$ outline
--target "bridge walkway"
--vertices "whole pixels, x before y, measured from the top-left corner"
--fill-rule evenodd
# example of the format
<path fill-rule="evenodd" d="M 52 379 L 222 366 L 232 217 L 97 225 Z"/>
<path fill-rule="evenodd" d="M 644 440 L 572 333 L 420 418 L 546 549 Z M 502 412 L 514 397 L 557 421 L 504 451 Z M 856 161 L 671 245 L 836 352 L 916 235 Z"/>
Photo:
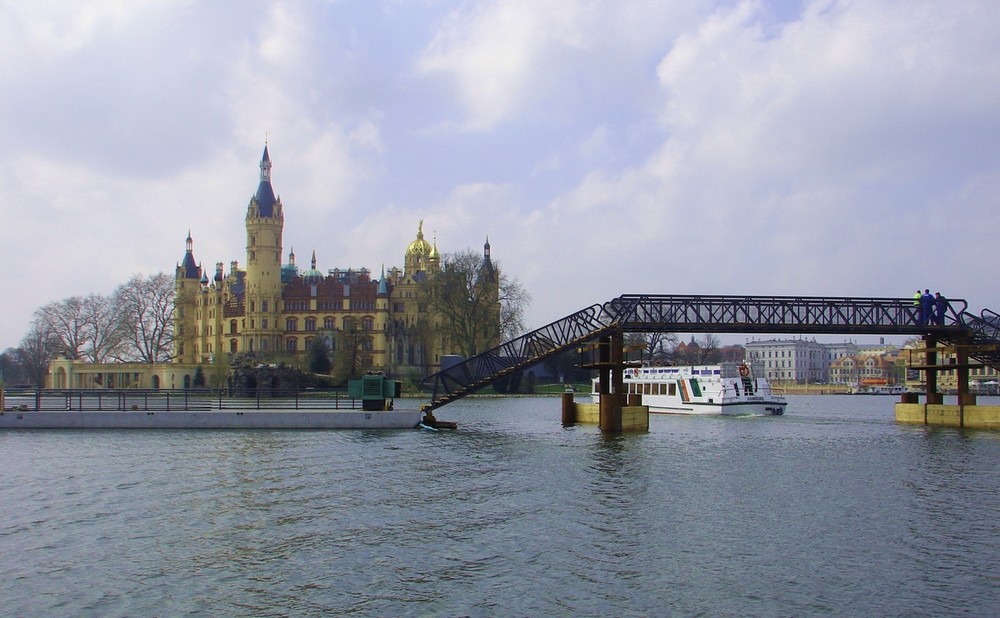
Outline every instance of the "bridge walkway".
<path fill-rule="evenodd" d="M 969 356 L 985 364 L 1000 368 L 1000 315 L 986 311 L 980 318 L 967 312 L 965 300 L 949 300 L 942 325 L 925 324 L 912 298 L 861 298 L 839 297 L 631 295 L 623 295 L 602 304 L 595 304 L 426 377 L 422 383 L 432 390 L 431 402 L 424 409 L 432 410 L 482 389 L 498 379 L 539 363 L 549 357 L 616 332 L 705 332 L 755 334 L 891 334 L 935 337 L 941 343 L 971 343 Z"/>

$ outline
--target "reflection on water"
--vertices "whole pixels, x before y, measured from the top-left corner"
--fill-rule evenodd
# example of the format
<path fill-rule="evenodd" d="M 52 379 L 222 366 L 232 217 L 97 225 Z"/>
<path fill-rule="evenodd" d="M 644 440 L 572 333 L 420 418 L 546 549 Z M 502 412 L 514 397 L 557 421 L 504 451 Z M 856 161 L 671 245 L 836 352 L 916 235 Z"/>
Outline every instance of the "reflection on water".
<path fill-rule="evenodd" d="M 1000 602 L 994 566 L 1000 556 L 998 537 L 1000 434 L 895 425 L 890 397 L 791 397 L 786 417 L 736 418 L 656 417 L 649 433 L 605 437 L 592 427 L 561 427 L 557 399 L 474 399 L 450 405 L 447 417 L 460 422 L 459 432 L 237 431 L 10 432 L 0 435 L 6 470 L 0 482 L 0 600 L 10 615 L 546 615 L 988 615 Z"/>

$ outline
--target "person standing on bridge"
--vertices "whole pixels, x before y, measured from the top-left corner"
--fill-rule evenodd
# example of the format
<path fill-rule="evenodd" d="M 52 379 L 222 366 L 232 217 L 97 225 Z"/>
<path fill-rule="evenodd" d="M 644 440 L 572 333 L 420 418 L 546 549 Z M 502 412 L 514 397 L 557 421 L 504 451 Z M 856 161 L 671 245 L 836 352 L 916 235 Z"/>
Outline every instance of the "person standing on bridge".
<path fill-rule="evenodd" d="M 934 299 L 935 312 L 934 319 L 935 324 L 942 326 L 944 325 L 945 314 L 948 304 L 947 299 L 938 292 L 936 292 Z"/>
<path fill-rule="evenodd" d="M 924 292 L 920 298 L 921 321 L 922 325 L 927 325 L 933 322 L 934 298 L 929 291 L 929 289 L 925 289 Z"/>
<path fill-rule="evenodd" d="M 921 309 L 921 302 L 922 294 L 918 287 L 913 297 L 913 304 L 916 310 L 916 323 L 919 325 L 923 324 L 923 313 Z"/>

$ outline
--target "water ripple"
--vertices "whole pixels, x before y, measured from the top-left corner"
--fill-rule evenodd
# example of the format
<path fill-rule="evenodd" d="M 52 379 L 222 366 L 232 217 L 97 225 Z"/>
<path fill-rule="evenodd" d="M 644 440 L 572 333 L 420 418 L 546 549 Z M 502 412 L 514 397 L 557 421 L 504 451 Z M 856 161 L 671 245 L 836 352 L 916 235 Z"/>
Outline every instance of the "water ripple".
<path fill-rule="evenodd" d="M 460 432 L 12 432 L 0 435 L 6 470 L 0 481 L 0 601 L 10 615 L 248 615 L 259 616 L 380 615 L 853 616 L 986 615 L 1000 604 L 998 561 L 1000 442 L 993 433 L 899 427 L 875 398 L 794 398 L 786 418 L 657 418 L 648 434 L 607 437 L 588 427 L 561 428 L 556 400 L 531 398 L 464 401 L 448 407 L 463 427 Z"/>

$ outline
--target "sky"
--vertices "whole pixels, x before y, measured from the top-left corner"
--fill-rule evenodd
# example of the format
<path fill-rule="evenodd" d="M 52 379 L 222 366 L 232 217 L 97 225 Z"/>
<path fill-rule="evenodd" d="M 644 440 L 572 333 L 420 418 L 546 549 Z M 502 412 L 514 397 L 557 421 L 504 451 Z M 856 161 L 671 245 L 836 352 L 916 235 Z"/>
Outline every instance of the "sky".
<path fill-rule="evenodd" d="M 191 232 L 195 258 L 211 271 L 217 262 L 245 261 L 245 216 L 266 141 L 273 165 L 272 183 L 284 206 L 284 252 L 294 249 L 301 268 L 315 249 L 319 269 L 399 267 L 420 223 L 442 253 L 481 249 L 488 236 L 494 260 L 532 296 L 525 326 L 535 328 L 625 293 L 910 297 L 918 287 L 1000 312 L 1000 259 L 1000 7 L 992 0 L 725 1 L 523 0 L 218 1 L 0 0 L 0 108 L 3 278 L 0 299 L 0 350 L 19 345 L 38 307 L 75 295 L 110 294 L 134 274 L 174 273 Z"/>

